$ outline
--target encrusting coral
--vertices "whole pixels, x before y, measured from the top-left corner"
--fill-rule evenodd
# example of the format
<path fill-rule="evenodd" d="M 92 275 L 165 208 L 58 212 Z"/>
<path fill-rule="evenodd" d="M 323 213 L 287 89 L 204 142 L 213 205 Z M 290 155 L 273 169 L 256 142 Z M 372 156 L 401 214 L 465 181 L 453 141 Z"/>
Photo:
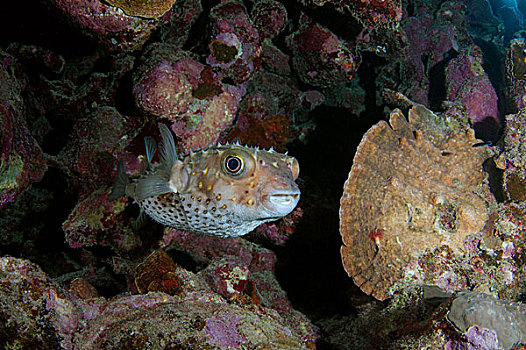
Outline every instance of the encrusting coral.
<path fill-rule="evenodd" d="M 477 142 L 472 129 L 467 129 L 455 120 L 441 118 L 422 106 L 416 105 L 409 112 L 408 121 L 398 109 L 391 113 L 389 123 L 382 121 L 373 126 L 364 136 L 357 150 L 349 177 L 345 184 L 340 209 L 340 230 L 343 240 L 341 251 L 343 264 L 348 274 L 363 291 L 381 300 L 387 299 L 404 277 L 404 270 L 412 260 L 437 247 L 445 246 L 458 256 L 464 249 L 464 242 L 469 235 L 478 233 L 483 227 L 488 218 L 486 197 L 491 198 L 481 164 L 488 156 L 487 150 L 482 147 L 473 147 Z"/>
<path fill-rule="evenodd" d="M 510 349 L 514 345 L 518 343 L 524 343 L 526 340 L 526 306 L 521 303 L 503 300 L 498 299 L 489 295 L 483 293 L 469 292 L 463 292 L 458 294 L 452 303 L 447 317 L 460 331 L 465 332 L 472 327 L 476 326 L 496 332 L 499 348 Z"/>

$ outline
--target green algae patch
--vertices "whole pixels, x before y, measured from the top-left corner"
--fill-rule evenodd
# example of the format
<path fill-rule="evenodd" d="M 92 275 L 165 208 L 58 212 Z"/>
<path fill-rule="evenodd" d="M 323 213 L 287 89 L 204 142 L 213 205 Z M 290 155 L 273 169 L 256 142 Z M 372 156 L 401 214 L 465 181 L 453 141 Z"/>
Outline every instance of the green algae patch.
<path fill-rule="evenodd" d="M 0 160 L 0 190 L 12 189 L 17 187 L 17 179 L 23 170 L 24 163 L 19 155 L 10 155 L 9 159 L 4 159 Z"/>

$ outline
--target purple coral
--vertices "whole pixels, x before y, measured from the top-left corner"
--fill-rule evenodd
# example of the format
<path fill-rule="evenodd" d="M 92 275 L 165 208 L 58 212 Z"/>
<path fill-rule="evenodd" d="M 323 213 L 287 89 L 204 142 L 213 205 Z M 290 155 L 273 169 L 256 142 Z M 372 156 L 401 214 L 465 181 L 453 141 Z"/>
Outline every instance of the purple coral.
<path fill-rule="evenodd" d="M 501 349 L 498 345 L 497 333 L 495 331 L 483 328 L 476 326 L 471 326 L 464 334 L 465 339 L 466 337 L 467 342 L 453 341 L 449 341 L 445 346 L 445 350 L 472 350 L 497 349 Z"/>
<path fill-rule="evenodd" d="M 207 318 L 205 329 L 211 345 L 220 346 L 220 347 L 237 348 L 242 344 L 247 342 L 247 339 L 240 334 L 237 327 L 242 324 L 241 320 L 234 315 L 228 319 Z"/>

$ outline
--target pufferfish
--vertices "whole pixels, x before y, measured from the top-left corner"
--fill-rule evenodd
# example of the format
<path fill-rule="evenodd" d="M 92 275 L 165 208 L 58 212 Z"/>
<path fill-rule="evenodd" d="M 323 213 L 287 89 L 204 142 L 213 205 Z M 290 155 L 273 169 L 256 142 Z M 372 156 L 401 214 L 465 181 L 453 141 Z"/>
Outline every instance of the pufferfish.
<path fill-rule="evenodd" d="M 132 198 L 140 206 L 141 215 L 146 214 L 159 223 L 187 232 L 205 234 L 223 237 L 235 237 L 245 235 L 264 222 L 276 220 L 290 213 L 296 206 L 300 197 L 300 191 L 295 181 L 299 174 L 299 165 L 297 160 L 293 157 L 270 150 L 265 150 L 233 144 L 213 146 L 193 152 L 183 156 L 178 156 L 172 134 L 166 125 L 159 123 L 161 138 L 159 163 L 151 163 L 156 150 L 155 141 L 150 137 L 145 138 L 147 165 L 138 177 L 129 181 L 126 175 L 123 162 L 119 167 L 113 190 L 108 199 L 115 200 L 125 194 Z"/>

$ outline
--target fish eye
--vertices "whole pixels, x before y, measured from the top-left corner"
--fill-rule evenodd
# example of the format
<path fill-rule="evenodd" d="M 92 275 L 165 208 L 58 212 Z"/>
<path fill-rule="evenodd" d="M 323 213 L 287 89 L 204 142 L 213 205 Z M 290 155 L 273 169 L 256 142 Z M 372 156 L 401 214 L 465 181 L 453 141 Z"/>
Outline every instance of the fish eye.
<path fill-rule="evenodd" d="M 236 176 L 241 174 L 243 172 L 244 168 L 244 163 L 243 158 L 237 155 L 228 155 L 224 160 L 224 168 L 230 176 L 231 175 Z"/>
<path fill-rule="evenodd" d="M 287 159 L 287 163 L 289 166 L 291 170 L 292 174 L 294 180 L 296 180 L 299 174 L 300 169 L 299 168 L 299 164 L 296 158 L 290 157 L 291 158 Z"/>

